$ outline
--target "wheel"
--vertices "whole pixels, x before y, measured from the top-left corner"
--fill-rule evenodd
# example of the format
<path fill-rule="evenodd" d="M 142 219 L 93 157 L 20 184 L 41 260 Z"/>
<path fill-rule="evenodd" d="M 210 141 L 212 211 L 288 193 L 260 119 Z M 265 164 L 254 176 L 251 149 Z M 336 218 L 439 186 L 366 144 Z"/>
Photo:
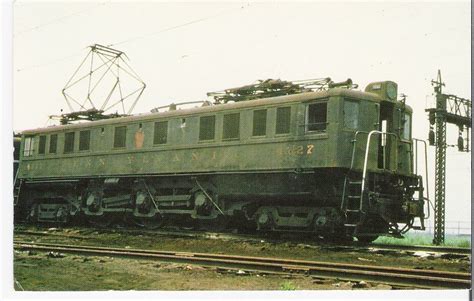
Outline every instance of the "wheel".
<path fill-rule="evenodd" d="M 218 232 L 226 230 L 229 224 L 229 218 L 226 216 L 219 215 L 214 221 L 214 227 L 215 231 L 219 231 Z"/>
<path fill-rule="evenodd" d="M 29 209 L 27 217 L 27 221 L 31 223 L 35 223 L 38 222 L 38 204 L 33 204 Z"/>
<path fill-rule="evenodd" d="M 104 214 L 105 215 L 95 216 L 88 216 L 87 219 L 88 223 L 93 226 L 99 228 L 105 228 L 109 227 L 112 223 L 113 222 L 112 218 L 111 218 Z"/>
<path fill-rule="evenodd" d="M 214 219 L 210 220 L 200 220 L 198 221 L 199 227 L 199 229 L 206 231 L 214 231 L 219 232 L 224 231 L 227 227 L 229 223 L 229 219 L 225 216 L 220 215 Z"/>
<path fill-rule="evenodd" d="M 158 214 L 152 217 L 136 217 L 135 216 L 134 221 L 137 226 L 142 227 L 149 230 L 155 230 L 160 228 L 164 226 L 165 220 L 160 214 Z"/>
<path fill-rule="evenodd" d="M 357 240 L 360 242 L 365 243 L 370 243 L 374 241 L 378 238 L 378 235 L 368 235 L 366 236 L 357 236 Z"/>

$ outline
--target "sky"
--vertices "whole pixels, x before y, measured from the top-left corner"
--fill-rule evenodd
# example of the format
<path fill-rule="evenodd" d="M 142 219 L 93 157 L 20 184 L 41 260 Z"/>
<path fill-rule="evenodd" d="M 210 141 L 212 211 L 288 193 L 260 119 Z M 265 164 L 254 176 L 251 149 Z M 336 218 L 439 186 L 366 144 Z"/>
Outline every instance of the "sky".
<path fill-rule="evenodd" d="M 363 90 L 369 82 L 392 80 L 398 83 L 399 92 L 408 95 L 407 102 L 414 110 L 413 137 L 427 139 L 428 123 L 425 110 L 434 100 L 431 83 L 440 68 L 446 86 L 444 92 L 468 98 L 471 90 L 470 15 L 470 1 L 428 2 L 275 2 L 192 2 L 188 3 L 87 1 L 81 2 L 63 2 L 15 1 L 13 7 L 13 128 L 16 132 L 52 124 L 48 117 L 68 108 L 61 91 L 88 52 L 88 46 L 95 44 L 109 45 L 126 53 L 130 64 L 147 86 L 133 113 L 147 112 L 152 108 L 175 102 L 206 99 L 206 93 L 251 83 L 258 79 L 275 78 L 295 80 L 330 77 L 336 82 L 350 78 Z M 446 221 L 470 221 L 470 153 L 460 153 L 450 147 L 447 157 Z M 432 196 L 434 191 L 434 147 L 429 147 L 430 188 Z M 457 128 L 448 127 L 448 144 L 456 144 Z"/>

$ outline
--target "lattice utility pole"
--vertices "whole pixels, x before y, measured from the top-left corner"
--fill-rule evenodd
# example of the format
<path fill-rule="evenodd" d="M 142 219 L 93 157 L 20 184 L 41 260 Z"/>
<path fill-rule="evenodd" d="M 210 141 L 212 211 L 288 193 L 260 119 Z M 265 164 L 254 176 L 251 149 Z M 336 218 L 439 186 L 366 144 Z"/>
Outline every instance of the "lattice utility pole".
<path fill-rule="evenodd" d="M 457 144 L 459 151 L 469 152 L 469 133 L 471 126 L 471 100 L 460 98 L 454 95 L 443 94 L 442 87 L 445 86 L 441 79 L 441 72 L 438 70 L 437 80 L 432 82 L 436 96 L 436 108 L 425 109 L 429 114 L 430 129 L 429 136 L 429 143 L 436 146 L 435 187 L 435 210 L 434 233 L 433 244 L 438 245 L 443 244 L 445 239 L 445 206 L 446 162 L 446 149 L 448 145 L 446 143 L 446 123 L 456 124 L 459 129 L 459 134 Z M 436 126 L 436 133 L 432 131 L 434 123 Z M 464 143 L 463 135 L 465 132 L 466 143 Z"/>

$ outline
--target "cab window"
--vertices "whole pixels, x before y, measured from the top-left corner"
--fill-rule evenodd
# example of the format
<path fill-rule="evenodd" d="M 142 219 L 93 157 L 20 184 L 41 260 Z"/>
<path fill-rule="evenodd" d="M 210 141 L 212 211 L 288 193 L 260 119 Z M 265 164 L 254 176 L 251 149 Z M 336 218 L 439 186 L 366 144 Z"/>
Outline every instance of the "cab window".
<path fill-rule="evenodd" d="M 40 136 L 39 137 L 39 141 L 38 154 L 45 154 L 46 140 L 46 136 L 42 135 Z"/>
<path fill-rule="evenodd" d="M 278 134 L 286 134 L 290 133 L 291 112 L 291 107 L 281 107 L 277 109 L 276 124 L 276 128 L 275 133 Z"/>
<path fill-rule="evenodd" d="M 238 113 L 231 113 L 233 114 L 228 114 L 224 115 L 223 120 L 223 140 L 239 139 L 240 135 L 240 114 Z"/>
<path fill-rule="evenodd" d="M 345 100 L 343 109 L 344 115 L 344 127 L 347 128 L 352 129 L 356 129 L 358 128 L 359 120 L 359 103 L 354 101 L 349 101 Z"/>
<path fill-rule="evenodd" d="M 161 121 L 159 122 L 155 122 L 154 125 L 154 135 L 153 144 L 157 145 L 158 144 L 165 144 L 167 143 L 168 129 L 168 121 Z"/>
<path fill-rule="evenodd" d="M 266 108 L 261 110 L 257 110 L 253 111 L 253 127 L 252 136 L 265 136 L 266 134 L 266 128 L 267 112 Z"/>
<path fill-rule="evenodd" d="M 201 116 L 200 119 L 199 140 L 201 141 L 210 140 L 214 140 L 215 136 L 215 116 Z"/>
<path fill-rule="evenodd" d="M 124 148 L 126 145 L 126 133 L 127 127 L 125 126 L 117 126 L 116 128 L 115 126 L 114 139 L 114 148 Z"/>
<path fill-rule="evenodd" d="M 25 157 L 34 155 L 33 154 L 33 137 L 25 137 L 24 143 L 24 147 L 23 150 L 24 150 L 23 154 Z"/>
<path fill-rule="evenodd" d="M 87 131 L 80 131 L 79 138 L 79 150 L 81 151 L 90 149 L 90 130 L 85 130 Z"/>
<path fill-rule="evenodd" d="M 318 103 L 314 103 L 307 106 L 306 113 L 306 132 L 322 132 L 326 131 L 327 123 L 327 102 L 320 102 Z"/>
<path fill-rule="evenodd" d="M 402 139 L 407 140 L 409 140 L 411 136 L 411 115 L 407 113 L 405 113 L 404 116 L 403 124 Z"/>
<path fill-rule="evenodd" d="M 57 145 L 57 140 L 58 136 L 57 134 L 54 134 L 50 135 L 49 151 L 50 155 L 52 153 L 56 153 Z"/>
<path fill-rule="evenodd" d="M 70 153 L 74 151 L 74 144 L 75 136 L 75 132 L 68 132 L 70 133 L 65 133 L 64 148 L 64 153 Z"/>

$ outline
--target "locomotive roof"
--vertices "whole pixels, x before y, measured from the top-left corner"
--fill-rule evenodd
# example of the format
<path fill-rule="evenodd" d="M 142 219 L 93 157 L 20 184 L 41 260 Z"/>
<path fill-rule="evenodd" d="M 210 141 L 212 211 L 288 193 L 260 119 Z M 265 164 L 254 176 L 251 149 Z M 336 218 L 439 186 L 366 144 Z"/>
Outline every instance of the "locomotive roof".
<path fill-rule="evenodd" d="M 165 118 L 185 116 L 208 113 L 263 106 L 306 101 L 308 100 L 325 98 L 332 96 L 343 96 L 362 99 L 376 102 L 380 102 L 385 99 L 374 93 L 365 92 L 354 90 L 339 88 L 334 88 L 324 91 L 310 92 L 252 100 L 223 104 L 186 109 L 175 110 L 171 111 L 151 113 L 144 113 L 123 117 L 73 124 L 46 127 L 46 128 L 29 129 L 22 132 L 23 135 L 29 135 L 47 132 L 63 131 L 93 127 L 112 124 L 130 123 L 143 121 L 154 120 L 157 118 Z M 409 111 L 411 111 L 410 107 L 406 106 Z"/>

